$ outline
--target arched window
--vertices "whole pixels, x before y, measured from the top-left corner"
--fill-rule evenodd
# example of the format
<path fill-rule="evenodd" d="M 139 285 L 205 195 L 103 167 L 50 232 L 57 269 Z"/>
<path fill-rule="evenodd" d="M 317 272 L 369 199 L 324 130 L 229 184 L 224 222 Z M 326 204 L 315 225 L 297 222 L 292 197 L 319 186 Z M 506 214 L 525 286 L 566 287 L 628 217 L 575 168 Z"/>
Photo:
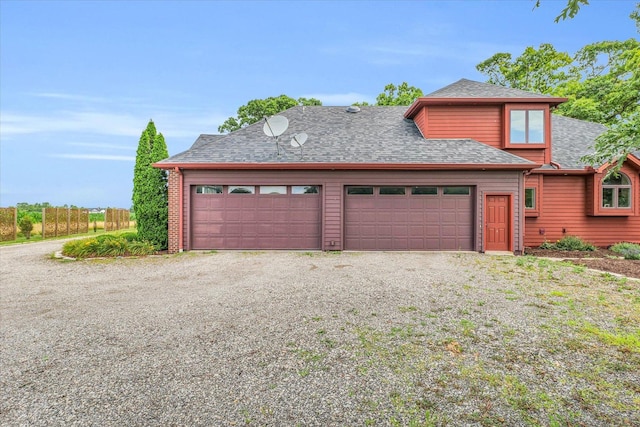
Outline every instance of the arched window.
<path fill-rule="evenodd" d="M 631 208 L 631 182 L 627 176 L 621 173 L 618 173 L 610 176 L 602 181 L 602 208 Z"/>

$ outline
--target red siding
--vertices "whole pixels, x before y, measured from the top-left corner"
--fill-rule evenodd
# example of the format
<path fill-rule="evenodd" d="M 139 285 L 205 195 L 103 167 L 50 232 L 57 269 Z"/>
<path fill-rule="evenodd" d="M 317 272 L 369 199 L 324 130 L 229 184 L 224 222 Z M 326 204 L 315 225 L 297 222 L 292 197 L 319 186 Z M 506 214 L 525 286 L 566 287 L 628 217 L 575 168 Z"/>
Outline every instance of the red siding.
<path fill-rule="evenodd" d="M 491 105 L 487 106 L 430 106 L 425 115 L 427 119 L 425 124 L 421 128 L 418 121 L 417 124 L 426 138 L 470 138 L 497 148 L 502 148 L 502 110 L 500 106 Z"/>
<path fill-rule="evenodd" d="M 474 201 L 474 248 L 480 251 L 483 246 L 483 209 L 485 193 L 513 195 L 513 248 L 516 252 L 522 249 L 522 230 L 523 224 L 519 222 L 522 204 L 518 196 L 519 190 L 523 185 L 523 174 L 519 171 L 352 171 L 307 171 L 303 170 L 291 171 L 262 170 L 250 171 L 216 170 L 184 170 L 183 191 L 188 196 L 191 185 L 321 185 L 323 194 L 322 213 L 322 250 L 344 250 L 344 185 L 433 185 L 437 186 L 450 185 L 475 186 Z M 191 249 L 190 234 L 190 197 L 183 197 L 184 234 L 185 250 Z"/>
<path fill-rule="evenodd" d="M 587 202 L 592 203 L 593 198 L 587 196 L 588 180 L 593 180 L 592 175 L 570 176 L 545 175 L 543 180 L 540 213 L 539 217 L 527 217 L 525 228 L 525 246 L 533 247 L 538 246 L 545 241 L 553 242 L 567 235 L 575 235 L 598 246 L 607 246 L 620 241 L 627 241 L 640 242 L 640 215 L 624 217 L 598 217 L 588 216 L 585 210 Z M 636 184 L 633 189 L 633 198 L 637 213 L 640 205 L 640 189 Z"/>
<path fill-rule="evenodd" d="M 546 149 L 506 149 L 506 151 L 512 154 L 526 159 L 534 162 L 541 165 L 543 164 L 550 163 L 545 159 Z"/>

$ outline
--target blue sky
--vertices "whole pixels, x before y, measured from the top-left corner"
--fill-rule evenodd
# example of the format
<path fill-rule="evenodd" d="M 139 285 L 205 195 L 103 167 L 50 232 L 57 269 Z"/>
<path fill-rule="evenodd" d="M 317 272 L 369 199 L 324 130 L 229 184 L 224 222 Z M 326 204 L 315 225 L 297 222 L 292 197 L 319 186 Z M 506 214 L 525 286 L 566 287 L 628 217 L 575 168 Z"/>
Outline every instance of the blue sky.
<path fill-rule="evenodd" d="M 19 202 L 46 202 L 91 207 L 130 207 L 134 162 L 139 136 L 151 118 L 166 139 L 170 155 L 186 150 L 201 133 L 217 133 L 218 126 L 248 100 L 272 96 L 317 97 L 326 105 L 348 105 L 359 100 L 373 102 L 386 84 L 406 82 L 428 93 L 460 79 L 486 80 L 474 67 L 497 52 L 509 52 L 517 56 L 527 47 L 551 42 L 557 49 L 572 53 L 588 43 L 604 40 L 622 40 L 638 36 L 633 21 L 628 17 L 636 1 L 593 0 L 574 19 L 553 23 L 567 1 L 542 0 L 540 8 L 533 10 L 534 0 L 496 1 L 406 1 L 387 2 L 343 1 L 295 2 L 117 1 L 32 1 L 0 0 L 0 206 L 12 206 Z"/>

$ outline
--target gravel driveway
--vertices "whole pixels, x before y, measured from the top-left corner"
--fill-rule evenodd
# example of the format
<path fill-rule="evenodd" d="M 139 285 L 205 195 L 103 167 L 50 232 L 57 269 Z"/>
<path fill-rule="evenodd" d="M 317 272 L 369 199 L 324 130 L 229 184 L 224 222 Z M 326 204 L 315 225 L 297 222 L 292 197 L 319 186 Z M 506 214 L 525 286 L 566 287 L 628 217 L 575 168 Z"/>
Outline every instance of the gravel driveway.
<path fill-rule="evenodd" d="M 616 316 L 626 316 L 628 331 L 640 330 L 636 313 L 640 299 L 637 282 L 621 280 L 562 265 L 545 266 L 544 278 L 552 274 L 556 280 L 545 289 L 539 264 L 513 257 L 494 257 L 472 253 L 355 253 L 247 252 L 191 253 L 135 259 L 64 261 L 50 258 L 62 243 L 55 241 L 0 248 L 0 395 L 0 425 L 274 425 L 522 425 L 535 424 L 640 425 L 639 357 L 636 351 L 605 344 L 596 336 L 576 336 L 575 316 L 603 330 L 614 322 L 611 310 L 596 311 L 585 295 L 602 296 L 616 308 Z M 589 374 L 598 368 L 597 379 Z"/>

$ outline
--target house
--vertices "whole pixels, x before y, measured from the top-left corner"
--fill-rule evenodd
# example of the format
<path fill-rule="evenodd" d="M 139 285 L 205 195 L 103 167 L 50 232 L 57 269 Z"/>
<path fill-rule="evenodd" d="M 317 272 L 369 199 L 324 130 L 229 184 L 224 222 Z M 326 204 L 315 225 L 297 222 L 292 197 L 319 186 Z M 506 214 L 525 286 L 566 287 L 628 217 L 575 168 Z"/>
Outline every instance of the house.
<path fill-rule="evenodd" d="M 169 251 L 212 249 L 429 250 L 509 251 L 520 255 L 525 247 L 575 234 L 602 247 L 620 241 L 640 242 L 640 152 L 629 156 L 619 176 L 606 178 L 607 165 L 593 169 L 579 159 L 590 150 L 596 137 L 606 130 L 602 125 L 554 115 L 553 108 L 567 100 L 463 79 L 421 98 L 408 107 L 375 106 L 349 107 L 297 106 L 279 114 L 288 119 L 288 129 L 277 139 L 264 134 L 262 122 L 225 135 L 201 135 L 189 150 L 154 164 L 169 171 Z M 302 148 L 291 146 L 291 138 L 304 132 L 309 137 Z"/>

